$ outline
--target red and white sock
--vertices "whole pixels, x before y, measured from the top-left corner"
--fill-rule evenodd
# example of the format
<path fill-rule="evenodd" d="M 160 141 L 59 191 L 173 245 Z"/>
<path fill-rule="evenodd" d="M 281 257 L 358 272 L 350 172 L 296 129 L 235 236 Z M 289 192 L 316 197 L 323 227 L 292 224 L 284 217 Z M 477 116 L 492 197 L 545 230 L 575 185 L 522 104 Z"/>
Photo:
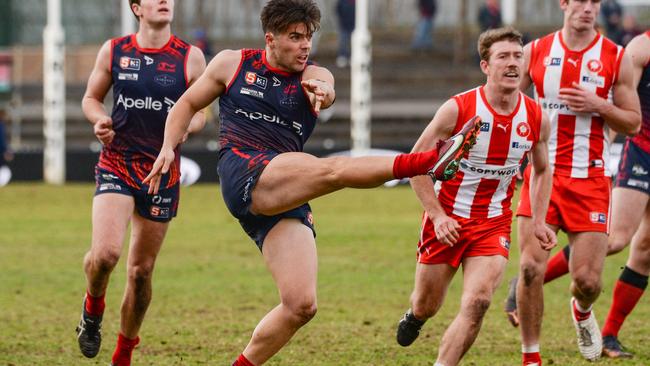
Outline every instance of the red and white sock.
<path fill-rule="evenodd" d="M 574 315 L 577 321 L 582 321 L 586 320 L 590 317 L 593 304 L 588 307 L 589 308 L 584 308 L 580 305 L 576 299 L 573 299 L 572 304 L 573 302 L 573 309 Z"/>
<path fill-rule="evenodd" d="M 393 175 L 395 179 L 409 178 L 420 175 L 425 175 L 435 164 L 439 156 L 437 147 L 435 149 L 425 152 L 421 152 L 397 155 L 393 164 Z"/>
<path fill-rule="evenodd" d="M 542 362 L 540 354 L 540 349 L 539 344 L 529 345 L 531 346 L 522 345 L 522 363 L 524 366 L 529 365 L 541 366 Z"/>

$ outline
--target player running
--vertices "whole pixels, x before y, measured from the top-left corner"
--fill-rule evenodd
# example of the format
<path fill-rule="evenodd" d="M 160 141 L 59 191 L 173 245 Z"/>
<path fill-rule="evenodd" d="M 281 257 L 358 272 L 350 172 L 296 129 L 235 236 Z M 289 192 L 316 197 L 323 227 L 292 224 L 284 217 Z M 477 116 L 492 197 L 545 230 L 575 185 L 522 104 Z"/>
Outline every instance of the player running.
<path fill-rule="evenodd" d="M 112 366 L 130 366 L 133 348 L 139 343 L 138 334 L 152 295 L 151 281 L 155 262 L 170 221 L 176 214 L 179 198 L 179 165 L 177 160 L 156 194 L 148 194 L 141 184 L 162 146 L 166 118 L 169 110 L 183 93 L 205 70 L 203 52 L 171 34 L 174 0 L 130 0 L 131 9 L 140 23 L 136 34 L 109 40 L 101 47 L 82 102 L 83 113 L 93 125 L 94 133 L 104 146 L 95 170 L 96 190 L 93 202 L 92 227 L 92 245 L 84 259 L 87 287 L 80 324 L 77 329 L 78 343 L 84 356 L 91 358 L 99 353 L 101 342 L 101 327 L 105 304 L 104 298 L 110 275 L 120 257 L 127 228 L 131 222 L 131 237 L 127 262 L 127 281 L 121 308 L 120 332 L 112 359 Z M 198 131 L 206 124 L 203 113 L 197 111 L 183 134 Z M 102 102 L 112 85 L 114 105 L 110 117 L 106 112 Z"/>
<path fill-rule="evenodd" d="M 463 293 L 459 313 L 443 335 L 435 366 L 456 366 L 474 342 L 495 290 L 501 281 L 509 253 L 512 216 L 511 203 L 516 181 L 515 177 L 525 155 L 529 152 L 534 172 L 532 196 L 534 232 L 532 238 L 541 250 L 548 250 L 556 244 L 555 235 L 544 223 L 551 187 L 551 173 L 548 163 L 547 141 L 550 131 L 549 121 L 538 104 L 523 94 L 519 89 L 524 67 L 522 35 L 510 27 L 485 31 L 478 40 L 481 70 L 488 76 L 485 85 L 457 95 L 442 105 L 414 147 L 414 151 L 425 151 L 431 148 L 438 139 L 444 139 L 460 129 L 464 120 L 477 114 L 483 122 L 478 140 L 466 159 L 461 160 L 458 176 L 455 180 L 434 185 L 431 180 L 414 177 L 411 183 L 425 210 L 423 220 L 415 278 L 415 287 L 411 296 L 411 307 L 399 323 L 397 330 L 397 342 L 403 346 L 408 346 L 416 339 L 424 322 L 435 314 L 442 305 L 449 285 L 459 266 L 463 266 Z"/>
<path fill-rule="evenodd" d="M 607 245 L 610 199 L 610 178 L 606 175 L 609 144 L 609 127 L 617 132 L 629 135 L 637 133 L 640 127 L 639 102 L 633 86 L 633 79 L 630 59 L 621 47 L 596 32 L 595 24 L 600 8 L 600 0 L 559 0 L 564 14 L 563 29 L 531 42 L 525 48 L 526 74 L 522 82 L 522 91 L 533 83 L 536 98 L 550 117 L 551 129 L 549 144 L 550 162 L 553 168 L 553 187 L 546 222 L 555 232 L 561 229 L 567 233 L 572 244 L 569 266 L 572 274 L 570 312 L 576 329 L 580 353 L 588 360 L 599 359 L 602 348 L 602 339 L 592 308 L 602 288 L 601 275 Z M 520 278 L 517 289 L 518 314 L 521 325 L 523 365 L 542 365 L 539 347 L 543 310 L 543 279 L 549 252 L 539 247 L 533 235 L 534 225 L 529 199 L 530 174 L 527 170 L 518 209 L 518 241 L 521 247 Z"/>

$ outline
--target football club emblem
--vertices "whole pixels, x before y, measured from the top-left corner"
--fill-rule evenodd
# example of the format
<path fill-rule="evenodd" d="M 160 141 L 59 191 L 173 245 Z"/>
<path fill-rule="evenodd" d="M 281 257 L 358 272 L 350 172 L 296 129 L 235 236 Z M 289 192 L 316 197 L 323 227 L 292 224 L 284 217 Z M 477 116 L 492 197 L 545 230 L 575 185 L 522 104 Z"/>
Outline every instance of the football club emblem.
<path fill-rule="evenodd" d="M 530 127 L 527 122 L 524 121 L 519 123 L 516 128 L 516 131 L 518 135 L 525 138 L 526 137 L 530 134 Z"/>
<path fill-rule="evenodd" d="M 599 73 L 603 68 L 602 62 L 601 61 L 596 59 L 592 59 L 587 62 L 587 67 L 590 72 L 595 73 Z"/>

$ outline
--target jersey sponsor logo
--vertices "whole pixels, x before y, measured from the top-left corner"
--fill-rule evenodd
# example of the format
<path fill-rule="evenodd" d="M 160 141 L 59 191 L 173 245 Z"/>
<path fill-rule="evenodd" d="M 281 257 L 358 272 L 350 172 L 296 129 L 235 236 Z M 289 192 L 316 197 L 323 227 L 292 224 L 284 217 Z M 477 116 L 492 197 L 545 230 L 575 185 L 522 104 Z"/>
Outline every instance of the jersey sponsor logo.
<path fill-rule="evenodd" d="M 164 62 L 160 62 L 159 64 L 158 62 L 157 70 L 163 72 L 170 72 L 172 73 L 176 71 L 176 64 Z"/>
<path fill-rule="evenodd" d="M 600 88 L 604 87 L 605 83 L 605 78 L 601 76 L 590 76 L 584 75 L 581 79 L 583 83 L 593 84 Z"/>
<path fill-rule="evenodd" d="M 530 127 L 527 122 L 524 121 L 517 124 L 516 131 L 519 136 L 525 138 L 530 134 Z"/>
<path fill-rule="evenodd" d="M 590 72 L 598 74 L 603 68 L 603 65 L 601 61 L 596 59 L 592 59 L 587 62 L 587 67 Z"/>
<path fill-rule="evenodd" d="M 170 215 L 169 208 L 156 206 L 151 206 L 149 212 L 152 217 L 161 218 L 169 218 Z"/>
<path fill-rule="evenodd" d="M 590 167 L 594 167 L 599 168 L 604 167 L 604 163 L 602 159 L 595 159 L 590 161 Z"/>
<path fill-rule="evenodd" d="M 490 130 L 490 122 L 482 122 L 480 129 L 481 132 L 489 132 Z"/>
<path fill-rule="evenodd" d="M 147 65 L 150 65 L 154 63 L 154 62 L 153 58 L 150 57 L 145 55 L 144 57 L 145 61 L 146 66 Z"/>
<path fill-rule="evenodd" d="M 245 79 L 246 83 L 249 85 L 253 85 L 259 87 L 263 89 L 266 89 L 268 83 L 268 79 L 265 77 L 260 76 L 253 72 L 246 72 Z"/>
<path fill-rule="evenodd" d="M 485 175 L 498 176 L 512 176 L 517 174 L 519 167 L 512 167 L 500 169 L 496 169 L 470 166 L 463 160 L 460 165 L 461 170 Z"/>
<path fill-rule="evenodd" d="M 605 213 L 595 212 L 590 212 L 590 220 L 592 223 L 596 223 L 605 224 L 607 220 L 607 216 Z"/>
<path fill-rule="evenodd" d="M 510 241 L 507 237 L 503 236 L 499 236 L 499 244 L 504 248 L 507 250 L 511 249 L 510 248 Z"/>
<path fill-rule="evenodd" d="M 100 191 L 112 190 L 121 191 L 122 187 L 120 185 L 112 183 L 104 183 L 99 186 L 99 191 Z"/>
<path fill-rule="evenodd" d="M 151 97 L 145 97 L 145 99 L 124 97 L 122 94 L 120 94 L 117 101 L 117 105 L 121 105 L 127 111 L 132 108 L 140 110 L 148 110 L 161 111 L 164 105 L 168 106 L 167 107 L 167 112 L 175 105 L 175 101 L 169 98 L 165 97 L 163 102 L 156 100 Z"/>
<path fill-rule="evenodd" d="M 532 148 L 532 143 L 520 142 L 515 141 L 513 142 L 512 143 L 512 148 L 516 149 L 520 149 L 529 150 Z"/>
<path fill-rule="evenodd" d="M 298 135 L 302 136 L 303 132 L 301 123 L 294 121 L 287 121 L 276 115 L 268 115 L 261 112 L 251 112 L 238 108 L 235 112 L 236 115 L 241 115 L 250 120 L 255 122 L 261 120 L 266 122 L 271 123 L 290 128 Z"/>
<path fill-rule="evenodd" d="M 161 75 L 156 75 L 154 78 L 154 82 L 159 85 L 163 87 L 167 87 L 172 86 L 176 83 L 176 79 L 174 77 L 170 76 L 167 74 L 159 74 Z"/>
<path fill-rule="evenodd" d="M 107 180 L 110 181 L 114 179 L 118 179 L 118 177 L 116 175 L 108 173 L 104 173 L 101 175 L 103 180 Z"/>
<path fill-rule="evenodd" d="M 240 90 L 240 94 L 247 95 L 262 99 L 264 98 L 264 93 L 259 91 L 250 89 L 248 88 L 242 87 Z"/>
<path fill-rule="evenodd" d="M 140 76 L 136 73 L 118 73 L 118 80 L 134 81 L 138 81 L 138 76 Z"/>
<path fill-rule="evenodd" d="M 635 176 L 644 176 L 648 175 L 648 171 L 645 169 L 640 164 L 636 164 L 632 166 L 632 171 Z"/>
<path fill-rule="evenodd" d="M 508 126 L 507 124 L 496 123 L 496 127 L 502 130 L 503 130 L 504 133 L 507 132 Z"/>
<path fill-rule="evenodd" d="M 281 81 L 275 76 L 274 75 L 272 79 L 273 81 L 273 86 L 276 87 L 281 85 Z"/>
<path fill-rule="evenodd" d="M 140 70 L 141 62 L 141 60 L 136 58 L 126 57 L 128 56 L 124 56 L 120 57 L 120 63 L 119 61 L 120 68 L 128 70 L 136 70 L 136 71 Z"/>
<path fill-rule="evenodd" d="M 650 183 L 649 182 L 631 178 L 627 180 L 627 186 L 640 188 L 646 190 L 650 187 Z"/>
<path fill-rule="evenodd" d="M 171 197 L 163 197 L 160 195 L 154 195 L 152 198 L 152 203 L 155 204 L 166 204 L 171 203 L 172 199 Z"/>
<path fill-rule="evenodd" d="M 290 96 L 280 100 L 280 104 L 285 107 L 291 110 L 295 110 L 299 104 L 296 98 L 291 96 Z"/>
<path fill-rule="evenodd" d="M 552 57 L 548 56 L 544 58 L 543 63 L 544 66 L 560 66 L 561 64 L 562 59 L 557 57 Z"/>
<path fill-rule="evenodd" d="M 569 107 L 565 104 L 560 102 L 543 100 L 541 104 L 544 110 L 557 110 L 561 112 L 566 110 L 566 112 L 570 111 Z"/>

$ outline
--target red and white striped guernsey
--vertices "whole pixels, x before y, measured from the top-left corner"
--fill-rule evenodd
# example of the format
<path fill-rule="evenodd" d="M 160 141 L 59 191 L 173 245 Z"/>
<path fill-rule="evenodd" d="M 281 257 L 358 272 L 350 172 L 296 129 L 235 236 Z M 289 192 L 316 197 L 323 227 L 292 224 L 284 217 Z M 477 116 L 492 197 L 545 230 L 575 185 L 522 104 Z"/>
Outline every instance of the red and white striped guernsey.
<path fill-rule="evenodd" d="M 452 97 L 457 103 L 459 111 L 455 131 L 460 130 L 462 124 L 477 114 L 483 121 L 476 145 L 469 151 L 468 157 L 462 159 L 456 178 L 446 182 L 437 182 L 435 186 L 437 197 L 446 212 L 464 218 L 492 218 L 504 215 L 512 215 L 511 202 L 515 188 L 516 174 L 525 155 L 539 139 L 539 134 L 542 115 L 541 108 L 535 101 L 520 92 L 517 104 L 511 115 L 500 115 L 490 106 L 485 96 L 484 87 L 479 87 Z"/>
<path fill-rule="evenodd" d="M 585 178 L 603 176 L 607 174 L 607 164 L 609 153 L 609 131 L 604 119 L 597 114 L 577 113 L 571 111 L 568 106 L 558 98 L 560 88 L 570 88 L 574 82 L 612 103 L 612 86 L 616 83 L 624 49 L 608 39 L 598 34 L 585 49 L 578 51 L 569 50 L 563 40 L 561 30 L 533 41 L 528 72 L 534 84 L 535 97 L 549 117 L 551 124 L 551 134 L 549 140 L 549 159 L 555 175 L 568 176 L 575 178 Z"/>

